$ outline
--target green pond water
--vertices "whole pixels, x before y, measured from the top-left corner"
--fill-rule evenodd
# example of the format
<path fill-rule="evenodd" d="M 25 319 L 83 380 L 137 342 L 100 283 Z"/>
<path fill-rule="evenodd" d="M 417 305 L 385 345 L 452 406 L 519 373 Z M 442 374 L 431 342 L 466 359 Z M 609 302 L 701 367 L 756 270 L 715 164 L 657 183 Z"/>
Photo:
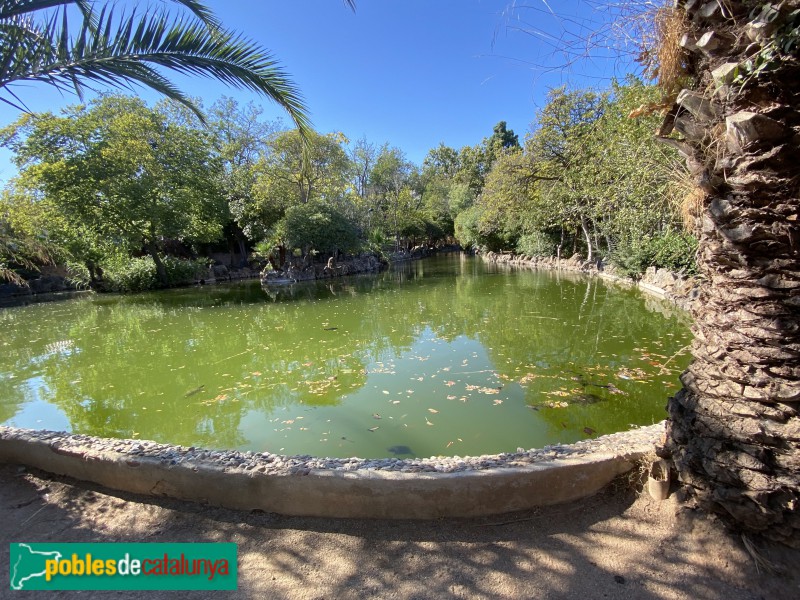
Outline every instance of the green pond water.
<path fill-rule="evenodd" d="M 493 267 L 470 257 L 451 255 L 401 265 L 381 274 L 264 290 L 257 281 L 126 296 L 97 296 L 0 310 L 0 424 L 196 446 L 337 457 L 477 455 L 572 442 L 662 420 L 667 397 L 678 389 L 678 374 L 688 363 L 687 345 L 691 339 L 686 315 L 663 302 L 589 278 Z"/>

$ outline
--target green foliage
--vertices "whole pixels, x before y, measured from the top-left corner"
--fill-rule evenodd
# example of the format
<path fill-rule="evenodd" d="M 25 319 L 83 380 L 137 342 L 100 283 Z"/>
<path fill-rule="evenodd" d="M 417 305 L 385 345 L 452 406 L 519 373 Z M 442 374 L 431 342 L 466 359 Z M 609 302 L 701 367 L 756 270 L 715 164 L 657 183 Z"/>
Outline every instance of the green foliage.
<path fill-rule="evenodd" d="M 346 252 L 357 252 L 361 246 L 358 232 L 355 226 L 331 205 L 320 201 L 316 201 L 289 207 L 283 219 L 276 225 L 274 239 L 275 245 L 284 245 L 289 248 L 299 248 L 304 250 L 313 249 L 326 254 L 339 250 Z"/>
<path fill-rule="evenodd" d="M 334 133 L 325 135 L 314 132 L 307 132 L 305 139 L 297 129 L 274 133 L 268 140 L 265 152 L 253 167 L 253 183 L 249 193 L 234 200 L 231 204 L 231 211 L 238 224 L 250 239 L 260 239 L 266 237 L 277 222 L 282 219 L 290 207 L 310 202 L 321 201 L 340 205 L 344 204 L 351 165 L 343 147 L 347 140 L 342 134 Z"/>
<path fill-rule="evenodd" d="M 485 209 L 479 205 L 474 205 L 456 217 L 454 226 L 456 238 L 463 247 L 492 251 L 498 251 L 510 248 L 511 240 L 498 231 L 491 228 L 485 228 Z"/>
<path fill-rule="evenodd" d="M 533 231 L 535 232 L 521 235 L 517 241 L 515 251 L 519 254 L 534 257 L 550 257 L 556 255 L 556 249 L 558 241 L 554 236 L 542 231 Z"/>
<path fill-rule="evenodd" d="M 49 113 L 25 116 L 1 133 L 16 154 L 15 161 L 20 170 L 13 205 L 26 208 L 17 212 L 16 218 L 30 229 L 38 225 L 73 259 L 96 263 L 113 249 L 135 254 L 144 247 L 154 256 L 163 239 L 197 242 L 212 241 L 220 237 L 225 216 L 225 206 L 218 187 L 221 163 L 213 152 L 206 131 L 184 124 L 185 118 L 165 105 L 150 110 L 141 100 L 119 96 L 105 96 L 86 106 L 71 107 L 60 118 Z"/>
<path fill-rule="evenodd" d="M 612 260 L 622 274 L 635 278 L 639 277 L 649 267 L 663 268 L 672 271 L 692 275 L 697 273 L 695 257 L 697 250 L 697 239 L 690 234 L 673 231 L 668 231 L 656 236 L 645 237 L 639 240 L 634 244 L 626 248 L 618 248 L 612 256 Z"/>
<path fill-rule="evenodd" d="M 158 278 L 154 261 L 150 256 L 135 258 L 119 255 L 104 262 L 104 287 L 113 292 L 138 292 L 158 288 Z"/>
<path fill-rule="evenodd" d="M 510 148 L 499 153 L 484 177 L 480 193 L 473 202 L 451 202 L 449 206 L 455 221 L 455 235 L 462 244 L 489 249 L 513 250 L 528 255 L 571 253 L 573 246 L 588 256 L 604 255 L 619 263 L 624 270 L 635 274 L 651 264 L 686 270 L 693 264 L 693 251 L 671 233 L 680 229 L 680 218 L 675 208 L 678 189 L 673 183 L 680 163 L 672 150 L 655 142 L 652 133 L 657 127 L 658 115 L 631 119 L 628 115 L 641 105 L 653 103 L 657 98 L 657 89 L 630 78 L 624 84 L 614 83 L 608 93 L 561 88 L 550 91 L 547 104 L 540 112 L 523 149 Z M 451 183 L 450 193 L 453 198 L 458 184 Z"/>
<path fill-rule="evenodd" d="M 751 22 L 761 27 L 766 31 L 771 31 L 769 38 L 758 50 L 739 65 L 734 82 L 744 86 L 770 72 L 776 70 L 786 58 L 796 56 L 800 47 L 800 9 L 789 6 L 784 3 L 765 2 L 757 4 L 750 13 Z"/>
<path fill-rule="evenodd" d="M 122 254 L 118 254 L 107 259 L 101 266 L 103 274 L 103 288 L 109 291 L 118 292 L 138 292 L 160 288 L 189 284 L 204 276 L 208 269 L 207 261 L 199 260 L 192 261 L 169 256 L 161 257 L 167 275 L 166 282 L 162 284 L 159 278 L 154 260 L 149 256 L 131 258 Z M 73 266 L 75 278 L 88 278 L 88 272 L 79 266 Z"/>

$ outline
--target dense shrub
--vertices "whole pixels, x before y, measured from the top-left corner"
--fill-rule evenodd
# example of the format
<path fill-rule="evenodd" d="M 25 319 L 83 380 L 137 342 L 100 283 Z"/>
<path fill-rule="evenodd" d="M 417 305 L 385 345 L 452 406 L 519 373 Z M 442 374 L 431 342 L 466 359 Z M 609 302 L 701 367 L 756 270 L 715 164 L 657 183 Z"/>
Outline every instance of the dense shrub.
<path fill-rule="evenodd" d="M 526 234 L 520 237 L 516 245 L 516 252 L 522 255 L 534 257 L 548 257 L 556 255 L 556 249 L 557 243 L 551 236 L 543 232 L 537 231 L 532 233 Z"/>
<path fill-rule="evenodd" d="M 158 280 L 153 259 L 149 256 L 134 258 L 121 256 L 107 261 L 103 264 L 103 277 L 104 287 L 113 292 L 134 292 L 158 288 Z"/>
<path fill-rule="evenodd" d="M 163 287 L 158 278 L 155 264 L 151 256 L 132 258 L 124 256 L 118 256 L 103 262 L 102 289 L 107 291 L 118 292 L 139 292 Z M 166 273 L 166 286 L 172 286 L 190 284 L 205 274 L 208 268 L 208 263 L 204 260 L 192 261 L 165 255 L 162 259 Z M 88 281 L 88 272 L 85 268 L 73 267 L 76 278 L 81 278 Z"/>
<path fill-rule="evenodd" d="M 637 278 L 650 266 L 691 275 L 697 272 L 695 256 L 697 249 L 697 239 L 693 236 L 682 232 L 668 231 L 656 237 L 643 238 L 627 247 L 618 247 L 611 258 L 616 267 L 625 275 Z"/>
<path fill-rule="evenodd" d="M 161 257 L 167 274 L 167 285 L 170 286 L 191 284 L 198 279 L 203 278 L 208 269 L 209 264 L 207 260 L 187 260 L 169 256 Z"/>

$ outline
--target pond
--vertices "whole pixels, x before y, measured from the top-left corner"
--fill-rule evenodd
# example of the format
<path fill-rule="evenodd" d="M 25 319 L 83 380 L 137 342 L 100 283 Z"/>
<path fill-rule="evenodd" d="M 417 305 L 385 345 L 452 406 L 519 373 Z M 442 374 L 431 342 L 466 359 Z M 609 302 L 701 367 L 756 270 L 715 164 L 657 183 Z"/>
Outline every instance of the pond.
<path fill-rule="evenodd" d="M 501 268 L 464 255 L 448 255 L 396 266 L 382 274 L 299 284 L 266 290 L 256 281 L 125 296 L 95 295 L 61 302 L 0 309 L 0 424 L 204 447 L 337 457 L 415 457 L 493 454 L 571 442 L 663 420 L 667 397 L 678 389 L 678 374 L 688 365 L 688 316 L 664 302 L 587 277 Z"/>

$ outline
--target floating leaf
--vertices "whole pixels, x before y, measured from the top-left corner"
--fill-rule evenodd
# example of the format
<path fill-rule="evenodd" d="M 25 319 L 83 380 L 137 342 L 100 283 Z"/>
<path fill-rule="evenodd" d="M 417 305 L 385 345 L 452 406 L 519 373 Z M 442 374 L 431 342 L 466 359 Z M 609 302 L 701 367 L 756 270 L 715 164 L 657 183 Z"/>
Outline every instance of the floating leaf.
<path fill-rule="evenodd" d="M 583 432 L 587 434 L 587 435 L 591 435 L 597 432 L 592 428 L 587 426 L 583 428 Z"/>
<path fill-rule="evenodd" d="M 380 428 L 378 427 L 380 426 L 374 426 L 376 427 L 369 428 L 368 431 L 373 432 Z"/>
<path fill-rule="evenodd" d="M 435 409 L 431 408 L 428 408 L 428 410 L 430 413 L 437 414 L 439 411 Z"/>

